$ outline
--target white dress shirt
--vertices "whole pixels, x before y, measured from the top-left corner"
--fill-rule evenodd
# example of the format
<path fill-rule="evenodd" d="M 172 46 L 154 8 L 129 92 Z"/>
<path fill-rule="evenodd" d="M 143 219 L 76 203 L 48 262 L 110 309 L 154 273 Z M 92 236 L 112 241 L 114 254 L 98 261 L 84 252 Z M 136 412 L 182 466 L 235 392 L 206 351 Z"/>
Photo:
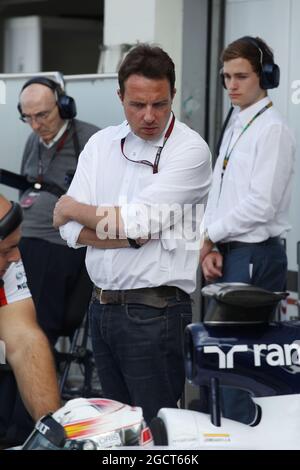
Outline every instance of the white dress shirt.
<path fill-rule="evenodd" d="M 238 108 L 234 111 L 224 136 L 219 155 L 214 170 L 212 187 L 210 191 L 204 221 L 204 227 L 208 229 L 209 238 L 215 243 L 232 241 L 255 242 L 264 241 L 270 237 L 281 236 L 290 228 L 288 220 L 288 212 L 291 196 L 291 181 L 294 170 L 295 144 L 294 137 L 279 113 L 273 106 L 268 109 L 256 119 L 244 133 L 238 141 L 237 140 L 243 129 L 258 112 L 270 102 L 269 96 L 242 111 Z M 233 149 L 222 180 L 221 176 L 224 156 Z"/>
<path fill-rule="evenodd" d="M 80 202 L 97 206 L 120 206 L 126 234 L 130 238 L 156 233 L 157 239 L 152 239 L 140 248 L 104 249 L 88 247 L 86 261 L 88 272 L 94 284 L 104 289 L 118 290 L 169 285 L 176 286 L 189 293 L 195 290 L 198 263 L 199 247 L 187 239 L 161 239 L 161 231 L 167 231 L 172 224 L 181 223 L 178 209 L 185 204 L 194 205 L 204 203 L 211 183 L 211 158 L 208 146 L 200 136 L 184 124 L 176 120 L 173 130 L 162 151 L 157 174 L 153 174 L 151 167 L 126 160 L 121 151 L 120 140 L 125 137 L 124 153 L 129 158 L 135 160 L 147 160 L 153 163 L 159 146 L 162 146 L 165 133 L 171 119 L 160 137 L 148 142 L 136 136 L 125 121 L 120 126 L 108 127 L 92 136 L 80 156 L 78 166 L 68 194 Z M 72 247 L 78 247 L 77 242 L 82 226 L 73 220 L 60 228 L 61 237 Z M 171 223 L 169 213 L 160 214 L 160 230 L 155 230 L 158 204 L 176 205 Z M 150 216 L 145 207 L 154 209 Z"/>

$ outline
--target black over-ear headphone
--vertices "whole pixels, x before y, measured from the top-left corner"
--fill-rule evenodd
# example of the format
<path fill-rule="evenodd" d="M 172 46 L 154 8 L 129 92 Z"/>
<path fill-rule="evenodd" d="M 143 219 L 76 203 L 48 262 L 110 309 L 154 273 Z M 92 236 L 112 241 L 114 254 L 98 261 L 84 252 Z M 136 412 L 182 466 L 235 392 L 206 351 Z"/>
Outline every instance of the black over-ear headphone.
<path fill-rule="evenodd" d="M 10 209 L 0 221 L 0 241 L 4 239 L 14 231 L 21 223 L 23 219 L 23 214 L 21 206 L 17 203 L 12 201 L 12 205 Z"/>
<path fill-rule="evenodd" d="M 250 43 L 255 46 L 258 50 L 260 55 L 260 63 L 261 67 L 260 78 L 260 86 L 263 90 L 276 88 L 279 86 L 280 78 L 280 69 L 278 65 L 274 63 L 273 59 L 270 56 L 268 59 L 268 55 L 264 49 L 263 45 L 258 42 L 254 37 L 249 36 L 245 36 L 239 39 L 241 40 Z M 224 78 L 223 67 L 220 72 L 222 83 L 226 90 L 225 80 Z"/>
<path fill-rule="evenodd" d="M 32 78 L 25 83 L 21 90 L 21 94 L 24 89 L 33 84 L 41 84 L 51 89 L 55 93 L 56 97 L 57 104 L 60 116 L 63 119 L 73 119 L 77 114 L 75 102 L 73 98 L 65 94 L 60 85 L 55 81 L 45 77 L 41 77 L 37 76 Z M 23 113 L 22 112 L 21 103 L 19 102 L 17 106 L 19 112 L 22 118 Z"/>

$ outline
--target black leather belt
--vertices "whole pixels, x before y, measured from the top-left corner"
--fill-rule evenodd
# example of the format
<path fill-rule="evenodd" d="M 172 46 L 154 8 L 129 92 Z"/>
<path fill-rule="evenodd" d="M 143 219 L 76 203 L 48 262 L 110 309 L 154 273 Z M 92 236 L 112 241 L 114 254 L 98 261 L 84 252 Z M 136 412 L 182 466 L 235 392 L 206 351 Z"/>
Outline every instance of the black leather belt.
<path fill-rule="evenodd" d="M 190 300 L 190 296 L 179 288 L 172 286 L 161 286 L 150 288 L 145 288 L 126 290 L 103 290 L 95 286 L 94 287 L 92 299 L 96 299 L 102 304 L 130 304 L 132 303 L 141 304 L 158 308 L 165 308 L 169 303 L 170 299 L 175 297 L 177 301 L 186 301 Z"/>
<path fill-rule="evenodd" d="M 217 247 L 219 251 L 223 254 L 223 253 L 227 253 L 232 250 L 244 247 L 259 246 L 279 245 L 283 245 L 283 241 L 284 240 L 279 237 L 271 237 L 264 241 L 258 242 L 246 242 L 232 241 L 224 243 L 217 243 Z"/>

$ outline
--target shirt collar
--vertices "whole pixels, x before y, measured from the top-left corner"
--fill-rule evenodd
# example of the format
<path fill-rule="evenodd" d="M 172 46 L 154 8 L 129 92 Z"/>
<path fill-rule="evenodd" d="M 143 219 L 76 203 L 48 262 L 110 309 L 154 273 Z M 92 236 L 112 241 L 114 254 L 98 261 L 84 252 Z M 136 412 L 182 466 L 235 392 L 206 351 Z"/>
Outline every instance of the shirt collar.
<path fill-rule="evenodd" d="M 159 147 L 163 145 L 165 134 L 171 122 L 172 118 L 172 113 L 171 111 L 169 119 L 163 131 L 160 136 L 156 139 L 152 140 L 146 140 L 142 139 L 134 134 L 128 122 L 124 121 L 121 125 L 116 135 L 113 140 L 120 140 L 127 137 L 130 133 L 135 137 L 140 140 L 149 144 L 155 147 Z"/>
<path fill-rule="evenodd" d="M 126 138 L 131 131 L 131 129 L 127 121 L 122 121 L 124 122 L 120 125 L 118 130 L 116 134 L 113 139 L 113 141 L 118 140 L 122 140 L 120 139 Z"/>
<path fill-rule="evenodd" d="M 63 125 L 53 139 L 48 143 L 45 143 L 40 137 L 40 142 L 47 148 L 49 149 L 59 140 L 66 130 L 68 126 L 69 122 L 69 120 L 66 120 Z"/>
<path fill-rule="evenodd" d="M 236 117 L 240 122 L 242 126 L 242 127 L 246 126 L 253 117 L 262 109 L 271 102 L 271 100 L 268 95 L 266 97 L 248 107 L 245 110 L 239 111 L 237 115 L 236 113 Z"/>

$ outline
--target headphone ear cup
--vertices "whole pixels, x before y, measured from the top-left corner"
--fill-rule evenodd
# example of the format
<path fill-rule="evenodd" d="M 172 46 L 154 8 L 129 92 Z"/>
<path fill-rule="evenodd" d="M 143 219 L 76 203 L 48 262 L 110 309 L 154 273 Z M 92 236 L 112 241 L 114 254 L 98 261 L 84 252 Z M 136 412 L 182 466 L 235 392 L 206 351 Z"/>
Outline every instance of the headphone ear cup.
<path fill-rule="evenodd" d="M 67 95 L 59 95 L 57 103 L 58 107 L 60 116 L 63 119 L 72 119 L 76 116 L 77 112 L 76 108 L 76 104 L 73 98 Z"/>
<path fill-rule="evenodd" d="M 261 79 L 261 88 L 264 89 L 271 89 L 276 88 L 279 86 L 280 80 L 280 69 L 278 65 L 277 64 L 265 63 L 267 64 L 263 64 L 262 68 Z"/>
<path fill-rule="evenodd" d="M 273 69 L 274 84 L 274 88 L 278 87 L 280 83 L 280 67 L 276 64 L 273 65 L 274 71 Z"/>

